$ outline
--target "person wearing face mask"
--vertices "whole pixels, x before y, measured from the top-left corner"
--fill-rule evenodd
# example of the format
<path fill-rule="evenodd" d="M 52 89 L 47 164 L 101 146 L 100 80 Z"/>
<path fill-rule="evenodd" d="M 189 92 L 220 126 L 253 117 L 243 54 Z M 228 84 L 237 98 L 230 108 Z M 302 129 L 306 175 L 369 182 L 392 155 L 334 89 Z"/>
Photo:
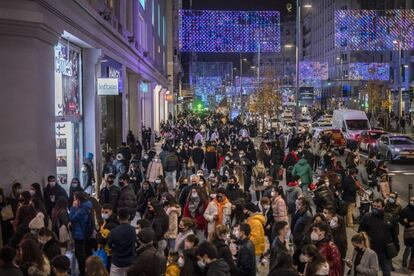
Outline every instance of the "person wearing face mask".
<path fill-rule="evenodd" d="M 228 276 L 230 269 L 227 263 L 222 259 L 218 257 L 218 253 L 216 248 L 211 242 L 205 241 L 198 245 L 196 252 L 198 260 L 198 265 L 202 270 L 206 271 L 206 276 Z"/>
<path fill-rule="evenodd" d="M 32 183 L 30 186 L 29 192 L 30 192 L 32 198 L 38 198 L 43 201 L 43 196 L 40 185 L 39 183 Z"/>
<path fill-rule="evenodd" d="M 175 242 L 178 232 L 178 222 L 179 218 L 181 215 L 181 209 L 179 205 L 178 205 L 174 196 L 168 193 L 163 196 L 164 198 L 165 196 L 164 209 L 169 218 L 169 226 L 168 230 L 165 234 L 165 237 L 167 241 L 169 251 L 173 251 L 173 250 L 175 246 Z"/>
<path fill-rule="evenodd" d="M 194 167 L 195 171 L 197 171 L 201 168 L 204 161 L 205 155 L 204 151 L 202 147 L 202 143 L 200 142 L 201 143 L 196 143 L 197 146 L 192 150 L 192 152 L 191 156 L 194 163 Z"/>
<path fill-rule="evenodd" d="M 333 239 L 333 241 L 338 248 L 340 252 L 342 257 L 346 256 L 348 243 L 346 230 L 346 226 L 344 218 L 340 216 L 336 213 L 334 208 L 324 208 L 323 210 L 323 214 L 326 219 L 327 223 L 329 223 L 330 228 Z"/>
<path fill-rule="evenodd" d="M 310 236 L 312 241 L 316 246 L 321 254 L 325 257 L 329 265 L 329 276 L 342 276 L 343 274 L 341 255 L 337 247 L 331 239 L 330 230 L 329 225 L 323 222 L 319 222 L 312 225 L 312 231 Z"/>
<path fill-rule="evenodd" d="M 261 257 L 265 250 L 265 237 L 264 233 L 265 217 L 259 212 L 259 208 L 252 202 L 247 202 L 244 207 L 244 212 L 247 218 L 246 222 L 250 227 L 251 230 L 250 235 L 250 239 L 253 243 L 255 250 L 256 259 L 256 263 L 259 264 Z"/>
<path fill-rule="evenodd" d="M 307 231 L 308 227 L 311 222 L 312 218 L 310 211 L 310 202 L 304 197 L 299 197 L 296 201 L 296 212 L 292 215 L 291 224 L 291 230 L 294 246 L 295 244 L 295 251 L 294 258 L 295 264 L 298 264 L 298 258 L 300 253 L 301 243 Z"/>
<path fill-rule="evenodd" d="M 9 198 L 9 201 L 12 206 L 13 213 L 16 214 L 19 201 L 20 195 L 23 191 L 21 184 L 21 183 L 16 182 L 12 184 L 11 191 Z"/>
<path fill-rule="evenodd" d="M 267 170 L 265 166 L 263 161 L 259 159 L 256 166 L 253 169 L 252 175 L 253 177 L 253 188 L 256 194 L 256 198 L 259 202 L 260 199 L 263 195 L 263 190 L 265 189 L 264 182 L 265 179 L 267 174 Z"/>
<path fill-rule="evenodd" d="M 301 187 L 303 192 L 305 193 L 308 191 L 308 187 L 313 181 L 313 174 L 312 169 L 305 158 L 301 158 L 294 166 L 292 172 L 292 176 L 300 176 L 301 182 Z"/>
<path fill-rule="evenodd" d="M 282 186 L 277 186 L 279 187 L 274 187 L 271 193 L 271 205 L 273 213 L 274 220 L 275 222 L 280 221 L 284 221 L 288 222 L 288 213 L 286 204 L 284 199 L 283 198 L 283 190 Z"/>
<path fill-rule="evenodd" d="M 366 232 L 369 238 L 370 243 L 372 248 L 378 256 L 379 263 L 384 276 L 390 276 L 392 267 L 392 258 L 396 257 L 395 253 L 399 254 L 398 253 L 399 245 L 398 236 L 394 233 L 393 226 L 386 221 L 384 217 L 384 201 L 381 199 L 375 199 L 372 205 L 372 211 L 364 215 L 360 223 L 359 227 L 358 232 Z"/>
<path fill-rule="evenodd" d="M 147 179 L 150 183 L 154 183 L 158 176 L 160 175 L 164 175 L 161 160 L 159 157 L 159 155 L 156 155 L 150 162 L 146 171 L 146 175 Z"/>
<path fill-rule="evenodd" d="M 207 148 L 205 156 L 205 164 L 208 171 L 209 172 L 214 169 L 217 169 L 218 161 L 218 156 L 216 150 L 213 146 L 209 145 Z"/>
<path fill-rule="evenodd" d="M 176 153 L 174 149 L 172 147 L 169 152 L 166 156 L 164 162 L 162 162 L 165 175 L 165 180 L 169 189 L 174 190 L 175 190 L 176 186 L 176 182 L 177 172 L 179 175 L 180 166 L 180 162 Z"/>
<path fill-rule="evenodd" d="M 303 275 L 304 276 L 328 276 L 329 274 L 329 265 L 325 258 L 314 245 L 307 245 L 302 248 L 302 249 L 300 257 L 300 261 L 305 264 L 305 269 Z"/>
<path fill-rule="evenodd" d="M 230 249 L 228 244 L 230 240 L 230 231 L 228 227 L 224 225 L 218 225 L 215 229 L 210 238 L 210 240 L 215 247 L 217 248 L 218 254 L 218 258 L 222 258 L 228 265 L 230 269 L 230 274 L 233 275 L 237 275 L 237 267 L 232 256 Z"/>
<path fill-rule="evenodd" d="M 68 199 L 68 196 L 65 190 L 58 184 L 57 184 L 55 176 L 51 175 L 47 178 L 48 183 L 46 186 L 44 190 L 44 200 L 47 213 L 50 215 L 52 210 L 55 205 L 56 201 L 62 196 Z"/>
<path fill-rule="evenodd" d="M 408 259 L 411 253 L 414 246 L 414 196 L 410 197 L 409 202 L 405 208 L 402 211 L 399 217 L 399 222 L 404 228 L 404 234 L 403 236 L 405 248 L 403 256 L 402 265 L 406 269 L 408 264 Z"/>
<path fill-rule="evenodd" d="M 348 175 L 344 178 L 343 183 L 343 187 L 342 198 L 346 203 L 347 213 L 346 217 L 347 227 L 354 227 L 353 220 L 353 213 L 356 206 L 357 184 L 356 185 L 357 170 L 353 169 L 351 169 Z"/>
<path fill-rule="evenodd" d="M 106 184 L 100 191 L 99 202 L 101 205 L 105 204 L 109 204 L 112 206 L 116 206 L 119 197 L 120 191 L 119 187 L 115 185 L 114 186 L 115 176 L 112 174 L 108 174 L 106 177 Z"/>
<path fill-rule="evenodd" d="M 217 225 L 229 225 L 230 219 L 231 209 L 231 205 L 230 201 L 226 198 L 225 192 L 226 192 L 224 188 L 218 188 L 216 191 L 216 197 L 210 201 L 206 209 L 203 214 L 208 223 L 208 234 L 209 236 L 213 234 L 215 230 Z"/>
<path fill-rule="evenodd" d="M 120 191 L 118 200 L 115 206 L 115 210 L 119 209 L 124 208 L 128 210 L 130 214 L 130 220 L 132 220 L 135 216 L 137 208 L 137 201 L 136 196 L 133 189 L 129 183 L 129 176 L 126 174 L 122 174 L 119 178 Z"/>
<path fill-rule="evenodd" d="M 296 200 L 300 197 L 302 196 L 302 191 L 300 187 L 301 182 L 300 177 L 301 176 L 293 176 L 293 181 L 289 182 L 286 188 L 285 195 L 285 199 L 289 214 L 292 215 L 295 213 L 296 209 Z"/>
<path fill-rule="evenodd" d="M 229 200 L 233 203 L 238 199 L 243 198 L 244 196 L 243 190 L 239 187 L 237 177 L 233 175 L 229 177 L 228 182 L 226 189 L 226 195 Z"/>
<path fill-rule="evenodd" d="M 113 229 L 119 225 L 116 215 L 112 210 L 113 210 L 112 206 L 110 204 L 106 203 L 106 204 L 102 205 L 101 214 L 102 220 L 103 218 L 103 223 L 99 228 L 96 238 L 98 244 L 98 248 L 104 248 L 105 251 L 108 257 L 108 265 L 107 269 L 109 270 L 110 269 L 111 259 L 111 251 L 108 244 L 108 239 L 110 234 Z"/>
<path fill-rule="evenodd" d="M 351 239 L 352 244 L 354 248 L 351 260 L 345 261 L 350 270 L 348 275 L 353 276 L 374 276 L 378 275 L 379 271 L 379 267 L 378 260 L 377 256 L 375 252 L 369 248 L 369 243 L 368 238 L 365 233 L 362 232 L 354 235 Z"/>
<path fill-rule="evenodd" d="M 55 235 L 52 231 L 47 228 L 44 227 L 39 231 L 38 236 L 38 240 L 39 242 L 42 246 L 42 250 L 45 255 L 48 259 L 50 263 L 54 257 L 61 254 L 60 248 L 60 244 Z"/>
<path fill-rule="evenodd" d="M 253 243 L 250 238 L 251 229 L 248 223 L 243 223 L 236 227 L 234 231 L 234 235 L 237 240 L 237 247 L 231 246 L 232 254 L 237 256 L 237 263 L 236 261 L 237 266 L 236 275 L 251 276 L 256 276 L 256 263 L 255 248 Z"/>
<path fill-rule="evenodd" d="M 221 176 L 231 175 L 230 174 L 230 170 L 231 172 L 230 165 L 231 157 L 229 153 L 227 153 L 224 157 L 224 159 L 221 164 L 219 170 L 220 177 Z"/>
<path fill-rule="evenodd" d="M 199 187 L 191 188 L 187 201 L 183 210 L 183 217 L 187 217 L 191 218 L 195 221 L 196 229 L 196 234 L 200 241 L 205 240 L 205 233 L 207 229 L 207 222 L 204 216 L 204 212 L 208 205 L 208 200 L 206 195 Z"/>
<path fill-rule="evenodd" d="M 74 195 L 75 192 L 82 192 L 83 190 L 83 189 L 80 184 L 80 182 L 78 178 L 73 178 L 71 182 L 71 185 L 69 191 L 69 205 L 70 207 L 73 203 Z"/>

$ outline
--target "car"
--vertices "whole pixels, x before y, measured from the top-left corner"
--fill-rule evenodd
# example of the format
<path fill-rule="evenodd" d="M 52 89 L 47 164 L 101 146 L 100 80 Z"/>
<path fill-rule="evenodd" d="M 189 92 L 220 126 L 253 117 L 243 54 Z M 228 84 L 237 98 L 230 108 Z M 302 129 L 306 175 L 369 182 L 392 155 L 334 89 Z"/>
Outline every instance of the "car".
<path fill-rule="evenodd" d="M 327 121 L 316 121 L 318 122 L 314 122 L 311 126 L 311 133 L 313 133 L 314 137 L 316 133 L 319 134 L 319 132 L 323 130 L 323 129 L 332 128 L 332 123 Z"/>
<path fill-rule="evenodd" d="M 385 158 L 391 163 L 398 160 L 404 161 L 410 160 L 414 160 L 414 142 L 409 136 L 397 134 L 384 134 L 379 138 L 377 146 L 378 152 L 380 156 Z"/>
<path fill-rule="evenodd" d="M 348 146 L 357 147 L 359 141 L 359 137 L 363 130 L 364 131 L 371 130 L 371 126 L 365 112 L 360 110 L 344 109 L 339 109 L 334 111 L 332 119 L 332 123 L 333 127 L 342 129 L 342 132 L 347 140 Z"/>
<path fill-rule="evenodd" d="M 370 153 L 377 150 L 377 146 L 378 140 L 382 135 L 386 134 L 386 132 L 379 130 L 370 130 L 368 131 L 363 131 L 360 136 L 359 139 L 359 149 L 362 151 L 366 151 Z"/>

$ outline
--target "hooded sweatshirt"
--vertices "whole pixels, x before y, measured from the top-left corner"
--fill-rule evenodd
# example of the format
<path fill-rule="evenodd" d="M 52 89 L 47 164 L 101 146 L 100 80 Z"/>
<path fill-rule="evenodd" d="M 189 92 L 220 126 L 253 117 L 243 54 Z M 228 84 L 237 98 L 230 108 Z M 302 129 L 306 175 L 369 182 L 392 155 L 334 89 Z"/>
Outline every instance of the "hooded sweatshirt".
<path fill-rule="evenodd" d="M 292 173 L 293 176 L 299 176 L 301 179 L 302 185 L 307 185 L 313 182 L 313 175 L 312 170 L 306 159 L 303 158 L 298 161 L 298 162 L 294 167 Z"/>
<path fill-rule="evenodd" d="M 257 213 L 250 216 L 247 220 L 247 225 L 248 223 L 251 229 L 250 238 L 250 239 L 254 245 L 255 249 L 255 255 L 257 256 L 263 254 L 265 250 L 265 232 L 264 234 L 265 217 L 261 214 Z"/>

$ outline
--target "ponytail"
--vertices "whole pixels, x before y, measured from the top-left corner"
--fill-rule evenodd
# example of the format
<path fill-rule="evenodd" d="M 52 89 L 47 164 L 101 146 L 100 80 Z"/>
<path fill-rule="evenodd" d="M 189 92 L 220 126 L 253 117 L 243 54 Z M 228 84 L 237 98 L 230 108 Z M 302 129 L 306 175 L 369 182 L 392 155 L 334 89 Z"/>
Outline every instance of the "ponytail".
<path fill-rule="evenodd" d="M 356 234 L 351 238 L 351 242 L 354 242 L 359 244 L 363 244 L 365 248 L 370 248 L 370 245 L 368 237 L 366 232 L 360 232 Z"/>

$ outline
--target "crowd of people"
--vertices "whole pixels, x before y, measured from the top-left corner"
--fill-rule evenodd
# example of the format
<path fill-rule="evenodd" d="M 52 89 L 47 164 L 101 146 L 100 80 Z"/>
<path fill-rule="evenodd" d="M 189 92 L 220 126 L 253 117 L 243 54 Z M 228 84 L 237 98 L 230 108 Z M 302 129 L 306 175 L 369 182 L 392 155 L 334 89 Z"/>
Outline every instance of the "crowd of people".
<path fill-rule="evenodd" d="M 411 254 L 414 244 L 414 196 L 404 209 L 399 203 L 398 195 L 389 187 L 385 162 L 377 160 L 372 153 L 364 165 L 368 178 L 365 184 L 361 179 L 359 169 L 362 161 L 356 148 L 347 155 L 345 164 L 338 160 L 328 135 L 316 140 L 307 132 L 284 134 L 278 132 L 275 139 L 267 141 L 256 136 L 255 124 L 245 124 L 239 119 L 231 121 L 220 114 L 195 115 L 187 113 L 161 125 L 162 146 L 160 152 L 151 146 L 151 129 L 143 128 L 144 147 L 131 133 L 116 152 L 107 154 L 102 171 L 103 182 L 96 196 L 86 192 L 77 178 L 73 179 L 67 192 L 54 176 L 49 176 L 45 188 L 35 182 L 28 187 L 15 182 L 8 197 L 0 190 L 1 226 L 3 246 L 0 250 L 0 275 L 28 275 L 32 276 L 55 275 L 121 276 L 126 275 L 206 275 L 210 276 L 240 275 L 303 275 L 307 276 L 320 275 L 338 276 L 343 275 L 390 275 L 393 269 L 392 260 L 400 251 L 399 228 L 404 227 L 404 248 L 403 267 L 414 270 L 414 258 Z M 360 216 L 355 218 L 356 201 L 365 197 L 367 188 L 380 190 L 379 197 L 371 200 L 367 209 L 360 207 Z M 352 228 L 355 234 L 348 238 L 346 227 Z M 352 254 L 348 254 L 348 244 L 352 244 Z"/>

